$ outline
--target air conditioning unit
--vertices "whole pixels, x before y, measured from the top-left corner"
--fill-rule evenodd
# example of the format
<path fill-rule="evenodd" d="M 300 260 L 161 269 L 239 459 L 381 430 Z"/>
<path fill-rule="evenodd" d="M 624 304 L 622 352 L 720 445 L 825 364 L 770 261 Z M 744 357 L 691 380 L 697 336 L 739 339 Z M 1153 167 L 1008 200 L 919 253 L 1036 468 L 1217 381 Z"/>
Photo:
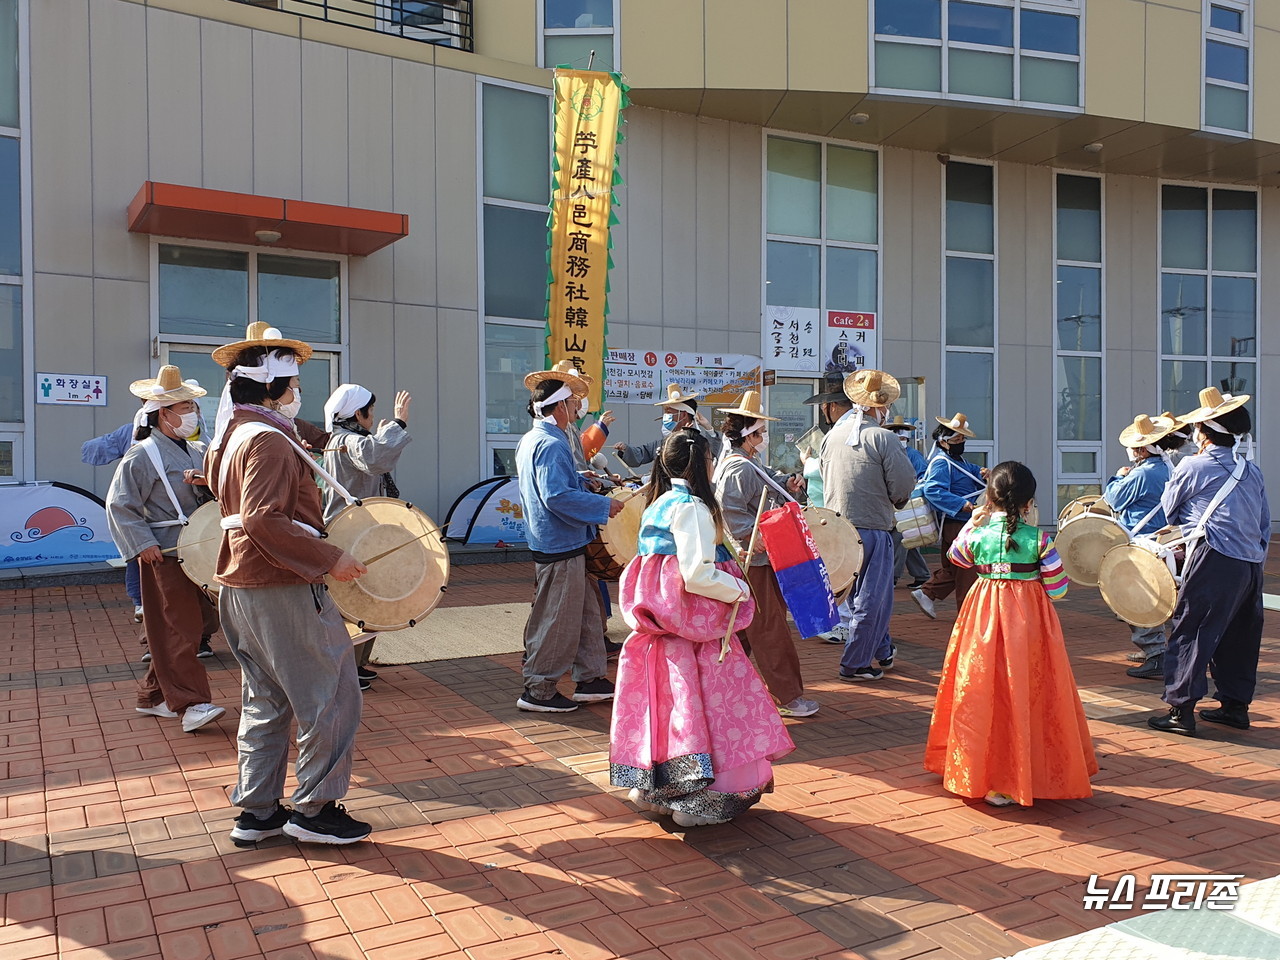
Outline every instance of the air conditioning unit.
<path fill-rule="evenodd" d="M 461 47 L 464 33 L 463 14 L 452 0 L 390 0 L 385 29 L 405 37 L 446 46 Z"/>

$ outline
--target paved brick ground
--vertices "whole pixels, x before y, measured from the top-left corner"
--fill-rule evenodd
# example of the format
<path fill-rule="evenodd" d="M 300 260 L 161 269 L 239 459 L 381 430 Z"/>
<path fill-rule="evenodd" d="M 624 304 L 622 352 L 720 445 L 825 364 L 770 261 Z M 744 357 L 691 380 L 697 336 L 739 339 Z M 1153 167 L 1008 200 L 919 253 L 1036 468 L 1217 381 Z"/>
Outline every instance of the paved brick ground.
<path fill-rule="evenodd" d="M 276 839 L 245 851 L 228 842 L 239 675 L 224 645 L 207 665 L 226 719 L 193 735 L 132 710 L 139 649 L 123 590 L 112 586 L 0 592 L 0 956 L 8 960 L 43 958 L 325 958 L 518 960 L 528 957 L 655 960 L 991 958 L 1119 919 L 1080 906 L 1086 875 L 1227 870 L 1256 879 L 1280 874 L 1280 643 L 1270 622 L 1253 729 L 1245 734 L 1205 724 L 1197 741 L 1151 733 L 1144 721 L 1158 706 L 1158 684 L 1125 678 L 1127 632 L 1085 588 L 1059 607 L 1102 767 L 1093 799 L 1000 810 L 948 796 L 919 764 L 948 623 L 927 621 L 899 591 L 900 667 L 879 684 L 849 686 L 833 680 L 838 648 L 801 641 L 805 674 L 823 712 L 789 726 L 799 749 L 777 768 L 778 789 L 762 806 L 733 824 L 681 834 L 666 820 L 640 814 L 606 787 L 608 707 L 548 719 L 517 712 L 518 656 L 502 656 L 389 668 L 366 699 L 349 807 L 377 827 L 376 842 L 329 850 Z M 447 603 L 476 604 L 530 589 L 527 565 L 457 567 Z"/>

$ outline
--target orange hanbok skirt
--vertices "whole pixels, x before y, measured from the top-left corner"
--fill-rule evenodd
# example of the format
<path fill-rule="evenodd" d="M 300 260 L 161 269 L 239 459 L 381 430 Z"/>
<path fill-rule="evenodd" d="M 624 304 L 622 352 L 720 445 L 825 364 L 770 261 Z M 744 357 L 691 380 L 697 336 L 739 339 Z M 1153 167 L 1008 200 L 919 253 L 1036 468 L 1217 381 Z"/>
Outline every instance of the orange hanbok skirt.
<path fill-rule="evenodd" d="M 1010 795 L 1021 805 L 1031 806 L 1033 799 L 1062 799 L 1091 797 L 1090 776 L 1099 770 L 1058 619 L 1040 582 L 980 578 L 963 603 L 950 638 L 926 746 L 924 767 L 941 775 L 945 789 L 963 797 L 982 798 L 991 790 Z"/>

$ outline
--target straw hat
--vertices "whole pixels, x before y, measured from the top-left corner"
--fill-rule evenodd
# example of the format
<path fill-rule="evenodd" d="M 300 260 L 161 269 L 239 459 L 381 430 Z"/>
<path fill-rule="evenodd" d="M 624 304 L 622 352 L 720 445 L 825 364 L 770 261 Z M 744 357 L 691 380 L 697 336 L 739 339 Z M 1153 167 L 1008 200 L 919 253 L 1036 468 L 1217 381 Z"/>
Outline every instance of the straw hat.
<path fill-rule="evenodd" d="M 555 380 L 561 382 L 572 391 L 573 397 L 580 400 L 586 397 L 589 391 L 589 378 L 584 377 L 568 360 L 558 361 L 550 370 L 530 372 L 524 379 L 524 384 L 526 388 L 532 391 L 538 384 L 546 380 Z"/>
<path fill-rule="evenodd" d="M 779 420 L 779 418 L 766 415 L 761 411 L 761 394 L 757 391 L 749 390 L 744 393 L 737 406 L 733 408 L 716 408 L 721 412 L 729 414 L 737 414 L 751 419 L 773 421 Z"/>
<path fill-rule="evenodd" d="M 1250 395 L 1240 395 L 1222 394 L 1216 387 L 1206 387 L 1200 391 L 1199 396 L 1200 407 L 1184 415 L 1179 418 L 1183 424 L 1202 423 L 1234 410 L 1242 406 L 1250 400 Z"/>
<path fill-rule="evenodd" d="M 145 401 L 153 401 L 159 405 L 166 406 L 206 396 L 207 391 L 199 386 L 195 380 L 183 381 L 179 368 L 174 365 L 164 365 L 160 369 L 156 378 L 136 380 L 130 385 L 129 390 L 136 397 Z"/>
<path fill-rule="evenodd" d="M 954 432 L 971 439 L 976 438 L 976 434 L 971 431 L 968 425 L 967 416 L 962 413 L 958 412 L 950 420 L 935 416 L 935 420 L 940 424 L 948 427 Z"/>
<path fill-rule="evenodd" d="M 666 398 L 653 402 L 654 406 L 667 406 L 685 402 L 700 396 L 700 392 L 695 391 L 687 394 L 683 393 L 682 388 L 677 384 L 668 384 Z"/>
<path fill-rule="evenodd" d="M 872 369 L 865 369 L 849 375 L 844 380 L 844 393 L 856 405 L 872 407 L 888 407 L 899 398 L 901 391 L 899 383 L 895 378 L 883 371 Z"/>
<path fill-rule="evenodd" d="M 1160 416 L 1152 418 L 1144 414 L 1136 417 L 1132 424 L 1123 429 L 1119 437 L 1120 445 L 1131 448 L 1140 448 L 1151 444 L 1166 436 L 1176 428 L 1176 423 L 1173 419 Z"/>
<path fill-rule="evenodd" d="M 910 421 L 906 421 L 902 415 L 896 415 L 892 421 L 883 424 L 884 428 L 895 432 L 902 431 L 914 431 L 916 428 L 916 424 Z"/>
<path fill-rule="evenodd" d="M 1182 419 L 1169 411 L 1164 411 L 1159 416 L 1164 419 L 1172 421 L 1174 425 L 1172 429 L 1175 430 L 1179 430 L 1186 425 Z"/>
<path fill-rule="evenodd" d="M 262 321 L 257 321 L 248 325 L 245 340 L 239 341 L 216 348 L 212 353 L 213 360 L 223 367 L 229 367 L 241 351 L 251 347 L 288 348 L 294 350 L 298 364 L 305 362 L 313 353 L 312 347 L 302 341 L 284 338 L 279 330 Z"/>

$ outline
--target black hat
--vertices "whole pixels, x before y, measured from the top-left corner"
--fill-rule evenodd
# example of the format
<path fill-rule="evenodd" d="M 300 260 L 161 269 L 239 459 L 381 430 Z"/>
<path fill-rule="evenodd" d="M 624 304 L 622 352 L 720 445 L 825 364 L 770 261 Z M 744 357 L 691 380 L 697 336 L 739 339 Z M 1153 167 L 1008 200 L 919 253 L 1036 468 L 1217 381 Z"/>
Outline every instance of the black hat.
<path fill-rule="evenodd" d="M 839 372 L 827 375 L 824 379 L 823 391 L 811 396 L 803 402 L 807 404 L 840 403 L 845 405 L 850 402 L 843 389 L 843 374 Z"/>

